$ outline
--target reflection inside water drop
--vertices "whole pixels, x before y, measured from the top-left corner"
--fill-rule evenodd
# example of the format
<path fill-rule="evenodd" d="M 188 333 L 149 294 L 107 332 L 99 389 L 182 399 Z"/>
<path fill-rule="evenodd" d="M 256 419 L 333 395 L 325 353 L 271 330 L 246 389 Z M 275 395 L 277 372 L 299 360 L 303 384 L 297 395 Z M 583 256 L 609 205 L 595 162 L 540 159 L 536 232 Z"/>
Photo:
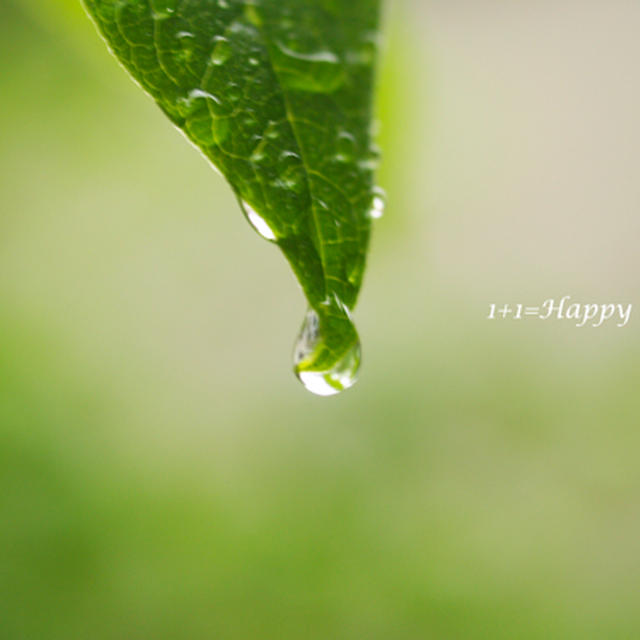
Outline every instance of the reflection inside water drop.
<path fill-rule="evenodd" d="M 242 206 L 247 218 L 256 231 L 264 238 L 271 241 L 276 240 L 276 235 L 265 220 L 247 203 L 243 201 Z"/>
<path fill-rule="evenodd" d="M 357 380 L 357 373 L 360 365 L 361 355 L 360 342 L 356 339 L 337 360 L 328 362 L 328 366 L 321 366 L 316 370 L 315 365 L 316 358 L 326 357 L 327 346 L 324 341 L 317 312 L 312 309 L 308 311 L 294 351 L 294 370 L 298 378 L 309 392 L 322 396 L 328 396 L 337 394 L 353 386 Z"/>
<path fill-rule="evenodd" d="M 358 344 L 357 348 L 347 354 L 345 360 L 341 361 L 332 369 L 328 371 L 297 371 L 297 376 L 307 390 L 317 395 L 324 396 L 328 396 L 335 395 L 353 386 L 357 380 L 356 374 L 358 367 L 360 356 L 360 349 Z"/>

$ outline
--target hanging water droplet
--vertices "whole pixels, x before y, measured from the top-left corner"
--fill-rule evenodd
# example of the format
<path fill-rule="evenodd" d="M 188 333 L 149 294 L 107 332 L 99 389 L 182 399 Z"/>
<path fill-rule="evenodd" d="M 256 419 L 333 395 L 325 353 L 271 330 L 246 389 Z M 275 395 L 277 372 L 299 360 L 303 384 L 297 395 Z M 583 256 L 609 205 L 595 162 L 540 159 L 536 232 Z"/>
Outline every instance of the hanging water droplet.
<path fill-rule="evenodd" d="M 348 315 L 344 315 L 344 321 L 340 326 L 341 332 L 335 335 L 346 337 L 346 348 L 340 356 L 335 358 L 332 350 L 327 343 L 330 337 L 325 334 L 326 328 L 322 328 L 320 317 L 315 310 L 310 309 L 307 314 L 294 349 L 294 372 L 305 388 L 316 395 L 325 396 L 335 395 L 353 386 L 357 380 L 357 374 L 361 359 L 361 346 Z"/>
<path fill-rule="evenodd" d="M 271 241 L 276 240 L 276 235 L 268 224 L 246 201 L 242 201 L 241 204 L 243 210 L 248 220 L 255 230 L 264 238 Z"/>

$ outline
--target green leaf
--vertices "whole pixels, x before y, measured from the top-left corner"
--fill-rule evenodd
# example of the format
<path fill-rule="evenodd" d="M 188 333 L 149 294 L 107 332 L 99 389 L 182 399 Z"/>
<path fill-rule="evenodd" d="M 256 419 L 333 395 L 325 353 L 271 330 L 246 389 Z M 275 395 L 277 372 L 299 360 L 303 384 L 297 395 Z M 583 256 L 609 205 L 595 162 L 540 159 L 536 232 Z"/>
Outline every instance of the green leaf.
<path fill-rule="evenodd" d="M 85 0 L 86 6 L 114 54 L 168 116 L 227 178 L 251 224 L 265 237 L 278 245 L 288 260 L 303 289 L 310 306 L 294 355 L 296 373 L 310 390 L 322 394 L 334 393 L 353 384 L 360 359 L 359 339 L 350 317 L 361 287 L 372 219 L 381 213 L 382 202 L 372 180 L 377 158 L 370 136 L 373 72 L 377 48 L 379 0 Z"/>

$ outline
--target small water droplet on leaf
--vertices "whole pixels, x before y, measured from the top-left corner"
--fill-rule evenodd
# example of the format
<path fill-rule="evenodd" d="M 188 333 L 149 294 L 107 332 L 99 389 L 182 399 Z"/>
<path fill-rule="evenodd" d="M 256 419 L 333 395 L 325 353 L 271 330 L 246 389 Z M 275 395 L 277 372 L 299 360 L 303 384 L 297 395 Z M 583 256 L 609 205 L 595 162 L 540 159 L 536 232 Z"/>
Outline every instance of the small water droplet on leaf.
<path fill-rule="evenodd" d="M 369 212 L 370 217 L 374 219 L 378 219 L 382 217 L 384 213 L 386 202 L 386 194 L 383 189 L 378 187 L 374 188 L 372 200 L 371 205 Z"/>
<path fill-rule="evenodd" d="M 356 141 L 354 136 L 347 131 L 341 131 L 338 135 L 336 143 L 337 151 L 335 156 L 335 160 L 341 163 L 347 163 L 352 162 L 356 149 Z"/>
<path fill-rule="evenodd" d="M 213 65 L 220 66 L 226 63 L 232 53 L 232 49 L 228 39 L 222 36 L 216 36 L 214 39 L 215 45 L 210 57 L 211 62 Z"/>
<path fill-rule="evenodd" d="M 188 63 L 192 60 L 194 53 L 194 48 L 195 38 L 194 34 L 188 31 L 179 31 L 176 35 L 180 49 L 176 54 L 176 56 L 181 62 Z"/>
<path fill-rule="evenodd" d="M 276 235 L 266 221 L 246 202 L 242 200 L 241 205 L 243 210 L 248 220 L 255 230 L 264 238 L 271 241 L 276 240 Z"/>
<path fill-rule="evenodd" d="M 294 370 L 296 375 L 308 391 L 321 396 L 335 395 L 353 386 L 356 382 L 361 360 L 361 347 L 356 331 L 343 305 L 338 305 L 339 309 L 344 310 L 341 315 L 334 316 L 335 308 L 322 318 L 314 308 L 308 311 L 294 349 Z"/>
<path fill-rule="evenodd" d="M 329 50 L 321 50 L 310 52 L 303 52 L 278 41 L 272 51 L 273 63 L 283 83 L 290 89 L 319 93 L 332 93 L 342 84 L 345 78 L 345 73 L 338 57 Z"/>

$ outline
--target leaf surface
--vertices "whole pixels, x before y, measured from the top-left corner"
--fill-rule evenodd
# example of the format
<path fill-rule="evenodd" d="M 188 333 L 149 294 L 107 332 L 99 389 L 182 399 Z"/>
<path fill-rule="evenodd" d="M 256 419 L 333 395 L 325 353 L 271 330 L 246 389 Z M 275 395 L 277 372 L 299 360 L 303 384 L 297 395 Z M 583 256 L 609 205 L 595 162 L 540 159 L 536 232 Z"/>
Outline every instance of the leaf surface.
<path fill-rule="evenodd" d="M 169 118 L 197 145 L 231 185 L 249 222 L 265 237 L 278 245 L 288 260 L 311 306 L 294 354 L 297 374 L 313 391 L 331 393 L 351 384 L 360 361 L 358 336 L 349 316 L 361 288 L 372 218 L 382 205 L 373 183 L 377 152 L 371 142 L 371 108 L 378 27 L 378 0 L 89 0 L 84 2 L 112 51 L 135 79 L 153 97 Z"/>

